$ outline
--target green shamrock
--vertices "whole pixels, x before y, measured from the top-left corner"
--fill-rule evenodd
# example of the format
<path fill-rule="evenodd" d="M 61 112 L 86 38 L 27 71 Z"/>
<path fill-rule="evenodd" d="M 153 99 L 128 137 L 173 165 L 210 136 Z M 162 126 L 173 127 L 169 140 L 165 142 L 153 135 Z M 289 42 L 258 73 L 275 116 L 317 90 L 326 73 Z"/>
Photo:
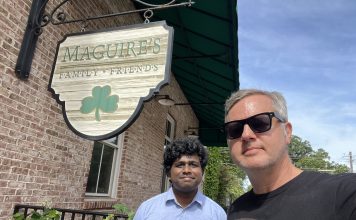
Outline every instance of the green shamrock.
<path fill-rule="evenodd" d="M 117 105 L 119 97 L 116 95 L 112 95 L 110 96 L 111 91 L 111 87 L 107 85 L 102 87 L 101 86 L 97 86 L 92 89 L 92 97 L 87 97 L 82 100 L 82 105 L 80 109 L 80 113 L 86 114 L 92 112 L 95 108 L 95 115 L 96 121 L 101 121 L 100 117 L 99 110 L 103 110 L 102 111 L 107 113 L 111 113 L 117 110 L 118 106 Z"/>

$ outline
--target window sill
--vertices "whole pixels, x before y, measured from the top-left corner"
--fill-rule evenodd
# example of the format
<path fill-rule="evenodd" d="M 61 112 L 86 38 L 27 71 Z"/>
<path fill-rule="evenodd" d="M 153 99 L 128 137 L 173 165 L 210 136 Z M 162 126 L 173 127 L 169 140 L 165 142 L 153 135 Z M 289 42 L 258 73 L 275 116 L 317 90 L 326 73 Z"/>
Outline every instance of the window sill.
<path fill-rule="evenodd" d="M 87 196 L 84 198 L 84 202 L 87 202 L 100 201 L 98 202 L 102 201 L 109 202 L 113 201 L 117 201 L 117 199 L 108 197 L 98 196 Z"/>
<path fill-rule="evenodd" d="M 119 202 L 118 201 L 118 200 L 113 198 L 105 197 L 99 197 L 91 196 L 93 197 L 88 197 L 84 198 L 84 208 L 87 209 L 93 210 L 102 209 L 112 209 L 112 206 Z"/>

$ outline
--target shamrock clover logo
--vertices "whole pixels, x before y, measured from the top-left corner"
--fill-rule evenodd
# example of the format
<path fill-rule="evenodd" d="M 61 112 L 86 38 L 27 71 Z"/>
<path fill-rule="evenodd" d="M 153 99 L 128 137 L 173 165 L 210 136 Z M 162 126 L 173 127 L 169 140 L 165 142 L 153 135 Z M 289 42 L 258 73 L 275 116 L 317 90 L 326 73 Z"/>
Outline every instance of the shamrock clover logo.
<path fill-rule="evenodd" d="M 117 104 L 120 98 L 116 95 L 112 95 L 110 96 L 111 91 L 111 87 L 107 85 L 102 87 L 101 86 L 97 86 L 92 89 L 92 96 L 87 97 L 82 100 L 82 105 L 80 109 L 80 113 L 87 114 L 91 112 L 95 109 L 95 117 L 96 121 L 100 121 L 101 120 L 99 110 L 100 110 L 106 113 L 111 113 L 117 110 L 118 107 Z"/>

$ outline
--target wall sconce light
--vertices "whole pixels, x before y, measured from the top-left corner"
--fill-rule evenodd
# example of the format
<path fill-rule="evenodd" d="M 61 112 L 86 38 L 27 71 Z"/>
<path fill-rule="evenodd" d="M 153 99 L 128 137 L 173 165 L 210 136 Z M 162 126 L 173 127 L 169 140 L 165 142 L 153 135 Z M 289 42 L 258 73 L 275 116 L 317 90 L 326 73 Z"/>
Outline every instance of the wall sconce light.
<path fill-rule="evenodd" d="M 156 95 L 157 98 L 159 103 L 162 105 L 167 106 L 171 106 L 175 105 L 175 101 L 168 96 L 170 95 Z"/>
<path fill-rule="evenodd" d="M 203 105 L 223 105 L 225 104 L 224 102 L 218 103 L 220 102 L 210 102 L 192 103 L 186 102 L 188 103 L 177 103 L 168 95 L 155 95 L 156 98 L 161 105 L 168 106 L 174 106 L 172 105 L 179 106 L 186 106 Z"/>
<path fill-rule="evenodd" d="M 184 130 L 184 134 L 189 137 L 194 138 L 199 138 L 198 132 L 194 130 L 190 130 L 190 128 L 187 129 L 189 130 Z"/>

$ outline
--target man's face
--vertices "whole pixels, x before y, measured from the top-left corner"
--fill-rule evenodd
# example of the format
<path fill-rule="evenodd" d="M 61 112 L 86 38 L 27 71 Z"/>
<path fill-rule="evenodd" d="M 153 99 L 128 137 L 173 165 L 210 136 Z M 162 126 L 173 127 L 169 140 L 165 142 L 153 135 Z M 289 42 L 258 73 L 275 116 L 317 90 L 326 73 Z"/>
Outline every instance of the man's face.
<path fill-rule="evenodd" d="M 228 139 L 228 143 L 233 161 L 243 169 L 247 171 L 258 170 L 268 168 L 272 166 L 277 165 L 283 161 L 288 157 L 288 151 L 287 146 L 290 142 L 292 128 L 290 122 L 282 123 L 280 122 L 273 116 L 271 129 L 265 132 L 259 133 L 254 133 L 249 126 L 245 123 L 243 132 L 240 138 L 232 139 Z M 237 120 L 245 119 L 260 113 L 269 112 L 273 112 L 272 101 L 268 96 L 257 94 L 255 95 L 247 96 L 235 104 L 230 110 L 226 117 L 226 122 Z"/>
<path fill-rule="evenodd" d="M 172 165 L 170 172 L 170 178 L 172 182 L 172 185 L 174 189 L 180 192 L 191 192 L 197 190 L 200 183 L 201 182 L 203 173 L 202 168 L 200 164 L 200 158 L 196 155 L 183 155 L 183 156 L 175 161 Z"/>

